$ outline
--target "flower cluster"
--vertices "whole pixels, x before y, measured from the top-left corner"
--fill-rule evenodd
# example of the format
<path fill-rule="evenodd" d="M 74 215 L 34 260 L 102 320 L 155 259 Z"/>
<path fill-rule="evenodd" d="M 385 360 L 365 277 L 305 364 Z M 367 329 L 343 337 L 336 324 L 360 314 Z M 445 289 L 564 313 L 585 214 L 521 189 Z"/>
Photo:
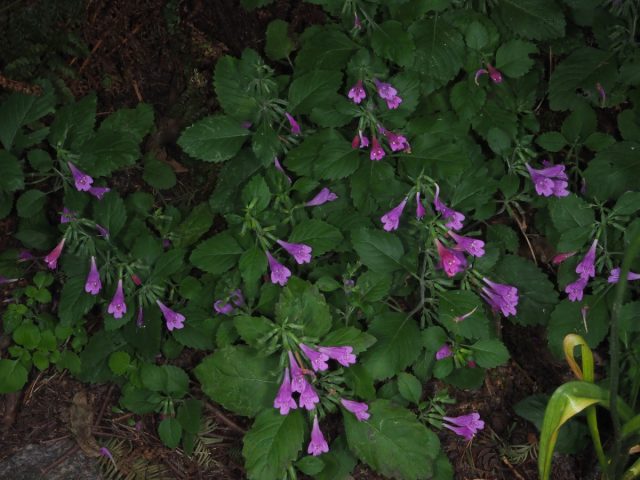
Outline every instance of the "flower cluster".
<path fill-rule="evenodd" d="M 344 367 L 348 367 L 356 362 L 356 356 L 353 352 L 353 348 L 349 346 L 336 346 L 330 347 L 318 346 L 314 348 L 300 342 L 299 347 L 309 363 L 311 370 L 301 367 L 292 351 L 288 351 L 289 367 L 285 368 L 282 382 L 274 402 L 274 408 L 279 409 L 281 415 L 287 415 L 292 409 L 303 408 L 309 411 L 314 410 L 320 399 L 312 384 L 307 380 L 306 375 L 315 377 L 315 372 L 328 371 L 330 360 L 334 360 Z M 314 421 L 311 437 L 307 452 L 315 456 L 328 452 L 328 445 L 319 427 L 318 419 L 316 414 Z M 354 414 L 359 421 L 363 421 L 369 419 L 368 404 L 342 398 L 340 402 L 345 409 Z M 298 402 L 293 397 L 293 393 L 298 393 Z"/>
<path fill-rule="evenodd" d="M 287 252 L 291 255 L 298 264 L 310 263 L 311 260 L 312 248 L 306 244 L 298 243 L 291 243 L 280 240 L 275 241 Z M 286 266 L 282 264 L 268 251 L 265 251 L 271 273 L 270 277 L 272 283 L 283 286 L 288 282 L 288 278 L 291 276 L 291 272 Z"/>
<path fill-rule="evenodd" d="M 595 277 L 595 268 L 596 250 L 598 241 L 596 238 L 583 258 L 578 264 L 575 270 L 579 276 L 577 280 L 569 284 L 565 287 L 565 291 L 568 295 L 569 301 L 582 301 L 584 290 L 588 283 L 590 278 Z"/>

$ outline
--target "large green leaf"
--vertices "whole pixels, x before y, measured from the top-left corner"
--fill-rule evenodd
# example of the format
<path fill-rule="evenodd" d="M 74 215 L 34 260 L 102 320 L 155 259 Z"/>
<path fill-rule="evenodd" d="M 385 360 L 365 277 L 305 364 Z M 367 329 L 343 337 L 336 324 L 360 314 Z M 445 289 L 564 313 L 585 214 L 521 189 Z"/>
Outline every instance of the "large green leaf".
<path fill-rule="evenodd" d="M 373 271 L 381 273 L 390 273 L 403 267 L 400 261 L 404 254 L 404 249 L 402 243 L 398 237 L 393 234 L 378 230 L 371 230 L 364 229 L 353 232 L 352 236 L 352 243 L 362 262 Z"/>
<path fill-rule="evenodd" d="M 456 335 L 460 335 L 467 339 L 482 338 L 486 338 L 490 335 L 489 326 L 489 322 L 484 312 L 480 298 L 475 294 L 468 290 L 441 291 L 439 302 L 438 317 L 440 323 L 448 330 Z M 460 318 L 470 313 L 474 312 L 460 321 Z"/>
<path fill-rule="evenodd" d="M 24 187 L 24 174 L 19 160 L 14 156 L 8 152 L 0 149 L 0 190 L 10 192 L 23 189 Z"/>
<path fill-rule="evenodd" d="M 242 247 L 236 241 L 231 234 L 227 232 L 223 232 L 208 239 L 198 245 L 191 255 L 190 260 L 193 265 L 209 273 L 216 274 L 224 273 L 235 265 L 243 251 Z"/>
<path fill-rule="evenodd" d="M 0 106 L 0 141 L 6 150 L 10 151 L 13 145 L 15 138 L 21 127 L 37 120 L 47 114 L 53 112 L 55 103 L 55 96 L 52 90 L 46 89 L 45 93 L 40 97 L 18 93 L 11 94 Z"/>
<path fill-rule="evenodd" d="M 572 333 L 582 336 L 591 348 L 596 348 L 608 333 L 610 320 L 605 302 L 598 302 L 594 297 L 585 295 L 582 302 L 572 302 L 566 299 L 559 303 L 552 312 L 548 327 L 548 336 L 549 348 L 558 358 L 562 357 L 563 341 L 566 335 Z M 586 311 L 586 316 L 583 320 L 582 310 L 585 305 L 589 307 Z"/>
<path fill-rule="evenodd" d="M 276 369 L 278 362 L 275 356 L 267 357 L 261 356 L 253 349 L 241 346 L 226 346 L 207 357 L 195 368 L 194 373 L 201 384 L 204 392 L 212 399 L 238 415 L 254 416 L 264 409 L 272 409 L 274 400 L 279 386 L 277 382 Z"/>
<path fill-rule="evenodd" d="M 407 480 L 414 480 L 432 478 L 434 462 L 439 452 L 439 441 L 437 436 L 418 421 L 410 411 L 395 405 L 388 400 L 376 400 L 370 404 L 368 420 L 359 422 L 351 412 L 343 411 L 346 435 L 349 446 L 359 459 L 386 477 Z"/>
<path fill-rule="evenodd" d="M 286 58 L 290 54 L 294 47 L 293 41 L 289 38 L 288 33 L 289 24 L 281 19 L 277 19 L 270 22 L 267 28 L 266 35 L 266 39 L 265 52 L 268 57 L 273 60 L 280 60 Z"/>
<path fill-rule="evenodd" d="M 279 301 L 276 306 L 276 320 L 281 323 L 287 322 L 291 323 L 295 323 L 303 327 L 304 334 L 311 337 L 320 337 L 326 334 L 331 328 L 331 313 L 323 295 L 318 290 L 316 286 L 311 284 L 296 277 L 290 279 L 286 286 L 282 290 Z"/>
<path fill-rule="evenodd" d="M 222 115 L 215 115 L 200 120 L 185 130 L 179 138 L 177 143 L 186 153 L 195 158 L 209 162 L 221 162 L 230 159 L 239 151 L 250 132 L 235 119 Z"/>
<path fill-rule="evenodd" d="M 97 105 L 97 99 L 94 93 L 87 96 L 76 102 L 65 105 L 58 110 L 51 126 L 48 139 L 50 144 L 55 147 L 62 146 L 75 150 L 79 148 L 87 139 L 93 135 Z"/>
<path fill-rule="evenodd" d="M 97 223 L 108 229 L 112 237 L 116 237 L 125 224 L 127 219 L 127 213 L 123 201 L 116 192 L 108 192 L 101 201 L 96 202 L 94 205 L 94 217 Z"/>
<path fill-rule="evenodd" d="M 28 378 L 28 371 L 20 364 L 18 360 L 14 360 L 0 359 L 0 392 L 1 394 L 13 392 L 21 390 L 26 383 Z"/>
<path fill-rule="evenodd" d="M 534 44 L 520 40 L 514 39 L 503 44 L 498 50 L 496 54 L 496 66 L 500 71 L 508 76 L 515 78 L 523 76 L 530 70 L 534 63 L 533 59 L 529 58 L 530 54 L 537 52 L 537 48 Z"/>
<path fill-rule="evenodd" d="M 402 313 L 388 312 L 378 316 L 371 322 L 368 332 L 378 340 L 362 357 L 362 362 L 364 366 L 374 379 L 383 379 L 391 377 L 404 369 L 416 360 L 422 349 L 422 341 L 417 323 L 414 319 Z"/>
<path fill-rule="evenodd" d="M 314 69 L 325 69 L 338 70 L 345 66 L 348 60 L 357 49 L 358 45 L 342 32 L 339 26 L 329 25 L 325 26 L 315 26 L 310 28 L 304 32 L 302 46 L 296 57 L 295 63 L 297 71 L 311 71 Z"/>
<path fill-rule="evenodd" d="M 511 29 L 514 33 L 529 39 L 544 40 L 562 37 L 564 34 L 565 23 L 564 16 L 560 7 L 557 3 L 552 0 L 500 0 L 498 3 L 498 12 L 501 19 L 507 27 Z"/>
<path fill-rule="evenodd" d="M 551 217 L 554 225 L 561 234 L 560 241 L 557 248 L 561 251 L 570 251 L 579 249 L 590 239 L 595 218 L 594 212 L 587 202 L 573 194 L 566 197 L 552 199 L 550 209 Z"/>
<path fill-rule="evenodd" d="M 289 242 L 304 243 L 312 247 L 314 256 L 318 256 L 328 252 L 335 248 L 342 242 L 343 238 L 339 229 L 321 220 L 313 219 L 309 219 L 297 224 L 294 228 L 288 240 Z"/>
<path fill-rule="evenodd" d="M 321 106 L 336 93 L 342 82 L 342 75 L 340 71 L 326 70 L 313 70 L 294 79 L 289 88 L 289 107 L 292 113 L 299 114 L 310 114 L 312 109 L 315 107 Z"/>
<path fill-rule="evenodd" d="M 507 362 L 510 354 L 502 342 L 496 339 L 482 339 L 471 346 L 476 363 L 483 368 L 494 368 Z"/>
<path fill-rule="evenodd" d="M 246 462 L 247 477 L 252 480 L 269 480 L 283 478 L 287 468 L 297 457 L 302 447 L 305 430 L 304 418 L 300 410 L 293 410 L 287 415 L 280 415 L 275 409 L 271 408 L 262 412 L 257 417 L 251 429 L 244 437 L 243 455 Z"/>
<path fill-rule="evenodd" d="M 257 53 L 250 49 L 246 49 L 240 59 L 225 55 L 216 62 L 214 78 L 214 84 L 218 101 L 226 113 L 239 121 L 252 120 L 258 108 L 256 99 L 250 94 L 249 85 L 252 80 L 252 72 L 257 72 L 263 62 Z"/>
<path fill-rule="evenodd" d="M 640 191 L 640 143 L 634 142 L 618 142 L 604 149 L 600 150 L 590 162 L 584 173 L 587 184 L 587 194 L 601 201 L 609 199 L 616 199 L 627 190 Z"/>
<path fill-rule="evenodd" d="M 411 35 L 401 23 L 395 20 L 389 20 L 380 24 L 373 29 L 371 37 L 371 44 L 374 51 L 378 56 L 394 62 L 401 66 L 406 67 L 410 66 L 413 62 L 414 58 L 415 48 Z"/>
<path fill-rule="evenodd" d="M 337 180 L 348 176 L 357 170 L 360 164 L 361 155 L 359 151 L 352 148 L 350 143 L 334 130 L 330 130 L 330 133 L 328 133 L 317 158 L 313 165 L 313 171 L 315 176 L 320 179 Z"/>

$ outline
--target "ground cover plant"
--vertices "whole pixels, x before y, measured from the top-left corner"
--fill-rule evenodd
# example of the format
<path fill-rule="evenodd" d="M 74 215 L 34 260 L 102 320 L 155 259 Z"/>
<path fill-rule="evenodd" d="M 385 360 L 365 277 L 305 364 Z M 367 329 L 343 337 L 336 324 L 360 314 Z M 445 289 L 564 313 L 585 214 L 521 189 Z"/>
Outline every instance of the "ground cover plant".
<path fill-rule="evenodd" d="M 263 46 L 220 56 L 210 70 L 217 108 L 182 128 L 173 147 L 194 171 L 215 173 L 215 187 L 208 197 L 174 195 L 183 167 L 148 147 L 158 128 L 153 105 L 144 103 L 103 113 L 95 93 L 72 100 L 48 73 L 35 91 L 7 93 L 0 104 L 0 216 L 17 219 L 11 246 L 0 253 L 0 281 L 8 286 L 1 332 L 11 339 L 0 358 L 0 393 L 20 391 L 35 372 L 55 368 L 89 384 L 113 383 L 120 393 L 116 412 L 157 418 L 155 433 L 166 447 L 201 456 L 212 429 L 205 412 L 213 401 L 248 425 L 242 440 L 243 477 L 254 479 L 345 478 L 361 467 L 389 479 L 448 479 L 457 474 L 440 440 L 449 431 L 464 445 L 491 431 L 491 413 L 455 403 L 454 392 L 477 392 L 519 349 L 502 338 L 505 328 L 542 329 L 544 341 L 535 348 L 566 360 L 578 379 L 526 398 L 509 407 L 542 431 L 522 452 L 505 448 L 500 455 L 511 466 L 538 454 L 540 478 L 549 478 L 554 448 L 563 453 L 597 452 L 580 470 L 606 478 L 638 477 L 638 303 L 637 298 L 640 191 L 639 57 L 636 28 L 639 12 L 635 2 L 395 0 L 312 0 L 325 11 L 324 21 L 298 31 L 280 17 L 267 24 Z M 119 474 L 117 447 L 98 449 L 115 479 Z M 242 9 L 264 8 L 270 1 L 243 1 Z M 604 423 L 595 406 L 610 408 L 612 421 Z M 174 25 L 175 4 L 166 4 L 166 23 Z M 596 372 L 592 350 L 602 359 Z"/>

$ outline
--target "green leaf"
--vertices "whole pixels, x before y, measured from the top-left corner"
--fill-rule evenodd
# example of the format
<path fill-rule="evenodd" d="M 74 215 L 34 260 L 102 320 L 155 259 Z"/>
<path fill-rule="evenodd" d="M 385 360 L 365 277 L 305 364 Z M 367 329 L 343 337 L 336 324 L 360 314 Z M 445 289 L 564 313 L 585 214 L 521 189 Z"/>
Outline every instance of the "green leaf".
<path fill-rule="evenodd" d="M 243 188 L 241 197 L 245 206 L 253 205 L 253 210 L 255 213 L 259 213 L 268 207 L 271 199 L 271 193 L 267 184 L 262 175 L 255 175 Z"/>
<path fill-rule="evenodd" d="M 455 111 L 461 120 L 470 120 L 479 113 L 486 100 L 486 94 L 484 90 L 480 89 L 471 82 L 467 80 L 456 83 L 450 91 L 450 101 Z"/>
<path fill-rule="evenodd" d="M 325 467 L 325 463 L 321 458 L 314 456 L 306 456 L 299 460 L 295 464 L 296 468 L 306 475 L 311 475 L 311 476 L 319 474 Z"/>
<path fill-rule="evenodd" d="M 562 133 L 569 143 L 583 143 L 596 130 L 597 122 L 595 111 L 588 105 L 584 104 L 578 104 L 574 110 L 564 121 L 561 128 Z"/>
<path fill-rule="evenodd" d="M 214 236 L 198 245 L 191 255 L 190 260 L 193 265 L 208 273 L 215 274 L 221 274 L 235 266 L 239 257 L 244 251 L 229 232 L 224 232 Z"/>
<path fill-rule="evenodd" d="M 291 278 L 287 284 L 282 290 L 276 309 L 276 320 L 280 323 L 287 321 L 301 326 L 305 335 L 313 337 L 320 337 L 326 334 L 331 328 L 331 313 L 323 295 L 318 291 L 317 287 L 306 282 L 298 278 Z"/>
<path fill-rule="evenodd" d="M 20 364 L 18 360 L 14 360 L 0 359 L 0 393 L 4 394 L 21 390 L 26 383 L 28 378 L 28 371 Z"/>
<path fill-rule="evenodd" d="M 465 33 L 465 42 L 471 49 L 476 50 L 480 50 L 487 44 L 489 39 L 487 29 L 480 22 L 476 21 L 472 21 L 468 26 Z"/>
<path fill-rule="evenodd" d="M 311 71 L 315 69 L 331 69 L 338 70 L 345 66 L 353 54 L 358 49 L 358 45 L 342 32 L 340 27 L 336 25 L 330 25 L 326 26 L 315 26 L 308 29 L 303 36 L 302 46 L 295 59 L 296 71 Z"/>
<path fill-rule="evenodd" d="M 209 162 L 221 162 L 232 158 L 241 148 L 250 132 L 234 119 L 223 115 L 217 115 L 204 118 L 186 129 L 179 138 L 177 143 L 186 153 L 195 158 Z"/>
<path fill-rule="evenodd" d="M 92 308 L 97 298 L 84 292 L 84 287 L 88 270 L 88 264 L 84 268 L 84 274 L 69 276 L 65 282 L 60 295 L 60 302 L 58 306 L 58 315 L 62 323 L 69 326 L 82 322 L 82 317 Z"/>
<path fill-rule="evenodd" d="M 191 209 L 190 213 L 174 231 L 177 236 L 173 243 L 177 247 L 186 247 L 193 244 L 213 226 L 213 215 L 208 203 L 201 203 Z"/>
<path fill-rule="evenodd" d="M 133 135 L 126 132 L 100 129 L 97 133 L 86 140 L 78 150 L 79 155 L 78 166 L 88 171 L 91 175 L 106 176 L 118 169 L 134 165 L 140 156 L 139 143 Z"/>
<path fill-rule="evenodd" d="M 353 232 L 352 237 L 352 243 L 362 262 L 374 272 L 383 273 L 389 273 L 403 268 L 400 261 L 404 255 L 404 249 L 402 243 L 398 237 L 391 233 L 384 232 L 379 230 L 371 230 L 364 229 Z"/>
<path fill-rule="evenodd" d="M 640 209 L 640 192 L 624 192 L 620 197 L 611 211 L 616 215 L 622 215 L 620 216 L 632 215 Z"/>
<path fill-rule="evenodd" d="M 294 48 L 293 42 L 291 40 L 288 35 L 288 31 L 289 23 L 282 20 L 276 19 L 269 23 L 266 33 L 266 39 L 265 52 L 268 57 L 273 60 L 280 60 L 288 57 L 288 56 Z"/>
<path fill-rule="evenodd" d="M 185 253 L 184 249 L 174 248 L 162 254 L 155 262 L 150 278 L 155 282 L 166 281 L 171 276 L 178 272 L 184 265 L 183 261 Z"/>
<path fill-rule="evenodd" d="M 276 356 L 265 357 L 260 355 L 255 351 L 247 347 L 235 346 L 227 346 L 217 350 L 214 354 L 207 357 L 195 368 L 194 372 L 196 377 L 201 384 L 204 392 L 212 399 L 238 415 L 254 416 L 265 409 L 276 412 L 272 407 L 275 396 L 279 387 L 275 373 L 278 363 Z"/>
<path fill-rule="evenodd" d="M 201 426 L 202 412 L 202 401 L 194 399 L 186 399 L 178 409 L 177 415 L 177 419 L 184 430 L 189 433 L 194 434 L 198 434 Z"/>
<path fill-rule="evenodd" d="M 313 171 L 315 176 L 322 179 L 335 180 L 347 177 L 357 170 L 360 164 L 360 153 L 352 148 L 350 143 L 334 130 L 330 130 L 327 134 L 317 158 L 313 165 Z"/>
<path fill-rule="evenodd" d="M 261 348 L 264 344 L 260 341 L 277 328 L 272 321 L 264 317 L 255 317 L 244 315 L 238 315 L 233 318 L 233 323 L 241 338 L 249 345 L 257 349 Z"/>
<path fill-rule="evenodd" d="M 13 339 L 16 344 L 23 346 L 28 349 L 35 349 L 38 345 L 41 339 L 40 330 L 37 326 L 30 322 L 21 324 L 13 333 Z"/>
<path fill-rule="evenodd" d="M 247 48 L 243 53 L 242 60 L 226 55 L 219 59 L 216 63 L 214 78 L 214 83 L 217 99 L 225 112 L 237 119 L 252 120 L 257 109 L 257 101 L 249 92 L 249 85 L 253 80 L 251 73 L 257 71 L 263 63 L 257 52 Z"/>
<path fill-rule="evenodd" d="M 288 240 L 289 242 L 309 244 L 312 247 L 314 256 L 319 256 L 332 250 L 339 245 L 344 240 L 339 229 L 321 220 L 311 219 L 303 221 L 295 226 Z"/>
<path fill-rule="evenodd" d="M 595 220 L 595 213 L 585 201 L 573 194 L 568 196 L 561 198 L 553 198 L 551 201 L 550 212 L 553 223 L 557 230 L 562 234 L 558 246 L 559 251 L 568 251 L 580 249 L 590 238 Z"/>
<path fill-rule="evenodd" d="M 415 48 L 412 37 L 403 25 L 399 22 L 395 20 L 389 20 L 378 25 L 372 30 L 371 39 L 371 45 L 374 51 L 379 57 L 392 61 L 401 66 L 407 67 L 413 64 Z"/>
<path fill-rule="evenodd" d="M 510 77 L 515 78 L 523 76 L 530 70 L 534 63 L 533 59 L 529 58 L 529 55 L 537 52 L 537 47 L 532 43 L 515 39 L 507 42 L 501 45 L 496 54 L 496 67 L 504 74 Z"/>
<path fill-rule="evenodd" d="M 544 149 L 550 152 L 557 152 L 561 150 L 566 146 L 568 142 L 560 132 L 553 131 L 544 133 L 537 137 L 536 142 Z"/>
<path fill-rule="evenodd" d="M 45 192 L 38 190 L 32 190 L 34 189 L 26 191 L 19 196 L 16 204 L 17 212 L 20 217 L 31 217 L 36 215 L 42 210 L 47 198 Z"/>
<path fill-rule="evenodd" d="M 502 342 L 496 339 L 484 339 L 477 342 L 471 346 L 476 363 L 481 367 L 486 368 L 494 368 L 507 362 L 510 354 Z"/>
<path fill-rule="evenodd" d="M 97 106 L 97 98 L 95 94 L 91 94 L 74 103 L 67 104 L 59 109 L 51 126 L 48 139 L 50 144 L 55 147 L 59 146 L 75 149 L 79 148 L 93 133 Z"/>
<path fill-rule="evenodd" d="M 172 188 L 176 183 L 176 177 L 172 168 L 166 163 L 159 160 L 152 155 L 148 155 L 145 157 L 143 177 L 144 181 L 151 186 L 160 190 Z"/>
<path fill-rule="evenodd" d="M 516 34 L 524 37 L 528 39 L 541 40 L 545 40 L 562 37 L 564 35 L 565 23 L 564 16 L 561 9 L 558 4 L 551 0 L 501 0 L 498 5 L 498 13 L 504 24 Z"/>
<path fill-rule="evenodd" d="M 46 172 L 50 170 L 53 166 L 53 161 L 50 156 L 48 152 L 40 149 L 34 149 L 27 152 L 27 157 L 29 162 L 33 168 L 41 172 Z"/>
<path fill-rule="evenodd" d="M 398 384 L 398 389 L 403 398 L 417 405 L 418 405 L 422 396 L 422 383 L 412 374 L 401 372 L 398 376 L 397 380 Z"/>
<path fill-rule="evenodd" d="M 12 93 L 0 106 L 0 140 L 7 151 L 11 150 L 15 138 L 21 127 L 37 120 L 43 116 L 54 111 L 55 100 L 55 96 L 52 91 L 48 90 L 40 97 L 18 93 Z"/>
<path fill-rule="evenodd" d="M 441 325 L 454 334 L 459 335 L 467 339 L 486 338 L 490 335 L 489 326 L 489 321 L 484 313 L 481 300 L 476 294 L 468 290 L 455 290 L 453 291 L 444 291 L 440 293 L 438 313 L 438 319 Z M 470 313 L 474 312 L 463 320 L 459 321 L 460 318 Z"/>
<path fill-rule="evenodd" d="M 330 446 L 329 452 L 322 455 L 322 460 L 324 464 L 323 470 L 313 478 L 317 480 L 351 480 L 351 474 L 357 462 L 347 445 L 344 436 L 339 436 Z"/>
<path fill-rule="evenodd" d="M 346 433 L 349 446 L 359 459 L 384 476 L 409 480 L 432 478 L 434 460 L 439 454 L 439 441 L 437 436 L 418 421 L 412 413 L 403 408 L 396 406 L 387 400 L 376 400 L 370 404 L 369 412 L 371 416 L 368 420 L 360 422 L 350 412 L 343 412 Z"/>
<path fill-rule="evenodd" d="M 333 330 L 326 335 L 322 340 L 322 344 L 328 346 L 351 346 L 356 354 L 360 353 L 366 350 L 371 346 L 376 343 L 375 337 L 354 327 L 345 327 Z"/>
<path fill-rule="evenodd" d="M 630 190 L 640 191 L 640 177 L 637 173 L 640 162 L 640 143 L 634 142 L 618 142 L 597 152 L 596 156 L 592 159 L 584 173 L 587 184 L 587 195 L 602 201 L 608 199 L 616 199 L 624 192 Z"/>
<path fill-rule="evenodd" d="M 166 447 L 174 449 L 179 446 L 182 435 L 182 427 L 176 418 L 166 418 L 161 421 L 158 427 L 158 433 L 160 438 Z"/>
<path fill-rule="evenodd" d="M 242 254 L 239 261 L 239 270 L 245 284 L 251 285 L 258 281 L 263 274 L 267 271 L 267 260 L 264 251 L 256 245 Z"/>
<path fill-rule="evenodd" d="M 303 445 L 305 426 L 303 417 L 300 410 L 293 410 L 287 415 L 280 415 L 274 408 L 269 408 L 258 415 L 251 429 L 244 437 L 243 455 L 245 459 L 245 466 L 249 480 L 263 480 L 281 478 L 285 475 L 286 469 L 297 457 Z"/>
<path fill-rule="evenodd" d="M 17 158 L 8 152 L 0 149 L 0 190 L 11 192 L 23 189 L 24 187 L 24 176 L 20 162 Z"/>
<path fill-rule="evenodd" d="M 553 311 L 549 322 L 547 336 L 548 334 L 549 349 L 560 359 L 563 355 L 563 341 L 566 335 L 572 333 L 582 336 L 591 348 L 596 348 L 604 339 L 607 335 L 609 330 L 609 315 L 606 306 L 603 302 L 597 302 L 593 296 L 585 295 L 582 302 L 572 302 L 567 299 L 560 302 Z M 583 319 L 581 308 L 587 305 L 586 318 Z"/>
<path fill-rule="evenodd" d="M 126 223 L 127 217 L 127 213 L 122 198 L 115 192 L 112 191 L 105 194 L 103 199 L 94 203 L 94 217 L 96 222 L 109 230 L 111 237 L 116 237 Z"/>
<path fill-rule="evenodd" d="M 515 322 L 524 325 L 546 324 L 554 306 L 558 301 L 558 295 L 553 285 L 542 271 L 532 263 L 524 258 L 512 255 L 507 255 L 500 261 L 496 269 L 496 278 L 490 278 L 497 282 L 512 285 L 518 288 L 519 302 L 517 306 L 517 315 L 513 317 Z"/>
<path fill-rule="evenodd" d="M 377 343 L 363 355 L 362 362 L 365 368 L 374 379 L 378 380 L 391 377 L 404 369 L 415 361 L 422 349 L 422 342 L 418 326 L 413 318 L 401 313 L 388 312 L 377 316 L 371 323 L 368 332 L 377 339 Z"/>
<path fill-rule="evenodd" d="M 140 103 L 134 109 L 124 108 L 120 109 L 108 116 L 100 125 L 99 131 L 111 131 L 131 136 L 135 143 L 140 143 L 148 133 L 150 133 L 154 125 L 154 111 L 152 106 L 144 103 Z"/>
<path fill-rule="evenodd" d="M 291 113 L 298 114 L 310 114 L 312 109 L 323 105 L 330 98 L 335 94 L 342 84 L 342 75 L 340 71 L 326 70 L 314 70 L 293 80 L 289 89 L 289 106 Z"/>
<path fill-rule="evenodd" d="M 122 351 L 118 351 L 111 354 L 108 361 L 109 367 L 114 374 L 118 375 L 122 375 L 128 370 L 131 360 L 130 355 L 126 352 Z"/>

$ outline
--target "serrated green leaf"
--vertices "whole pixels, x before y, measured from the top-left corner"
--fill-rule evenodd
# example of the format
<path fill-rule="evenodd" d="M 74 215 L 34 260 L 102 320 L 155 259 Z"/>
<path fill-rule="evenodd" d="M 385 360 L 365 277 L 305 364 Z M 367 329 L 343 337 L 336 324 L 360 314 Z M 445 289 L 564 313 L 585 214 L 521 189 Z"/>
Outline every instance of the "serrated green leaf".
<path fill-rule="evenodd" d="M 412 37 L 406 29 L 400 22 L 393 20 L 389 20 L 378 25 L 373 29 L 371 37 L 371 45 L 375 53 L 380 57 L 392 61 L 401 66 L 407 67 L 413 64 L 415 48 Z"/>
<path fill-rule="evenodd" d="M 172 188 L 176 183 L 176 176 L 172 168 L 166 163 L 161 161 L 148 154 L 145 158 L 143 177 L 144 181 L 151 186 L 160 190 Z"/>
<path fill-rule="evenodd" d="M 215 90 L 218 101 L 226 113 L 241 121 L 246 120 L 253 120 L 258 107 L 256 99 L 250 94 L 249 85 L 252 80 L 251 71 L 257 71 L 262 62 L 258 54 L 250 49 L 246 49 L 240 59 L 225 55 L 216 62 L 214 81 Z"/>
<path fill-rule="evenodd" d="M 289 106 L 291 113 L 300 114 L 310 114 L 313 108 L 321 106 L 336 93 L 342 82 L 342 75 L 340 71 L 326 70 L 314 70 L 293 80 L 289 89 Z"/>
<path fill-rule="evenodd" d="M 127 213 L 122 198 L 115 192 L 112 191 L 105 194 L 103 199 L 94 203 L 94 217 L 97 223 L 98 223 L 109 231 L 111 237 L 116 237 L 126 223 L 127 217 Z"/>
<path fill-rule="evenodd" d="M 209 273 L 218 275 L 224 273 L 235 265 L 243 250 L 231 234 L 227 232 L 223 232 L 214 236 L 198 245 L 191 255 L 190 260 L 193 265 L 202 270 Z"/>
<path fill-rule="evenodd" d="M 438 319 L 442 326 L 452 333 L 468 339 L 477 338 L 485 338 L 490 335 L 489 322 L 484 312 L 480 298 L 475 294 L 469 290 L 441 291 L 438 312 Z M 472 314 L 462 320 L 458 320 L 469 313 Z"/>
<path fill-rule="evenodd" d="M 172 449 L 177 448 L 182 437 L 182 427 L 176 418 L 165 418 L 160 423 L 158 427 L 158 434 L 165 446 Z"/>
<path fill-rule="evenodd" d="M 0 140 L 7 151 L 11 151 L 14 140 L 21 127 L 37 120 L 48 113 L 53 112 L 55 103 L 55 96 L 51 90 L 47 89 L 44 95 L 40 97 L 19 93 L 12 93 L 0 106 Z"/>
<path fill-rule="evenodd" d="M 14 360 L 0 359 L 0 393 L 4 394 L 21 390 L 26 383 L 28 378 L 28 371 L 20 364 L 18 360 Z"/>
<path fill-rule="evenodd" d="M 350 143 L 334 130 L 330 130 L 326 137 L 320 152 L 313 166 L 314 175 L 318 178 L 332 180 L 340 179 L 348 176 L 357 170 L 360 164 L 360 153 L 352 148 Z"/>
<path fill-rule="evenodd" d="M 383 273 L 389 273 L 403 268 L 400 261 L 404 255 L 404 249 L 402 243 L 398 237 L 393 234 L 376 230 L 369 230 L 364 229 L 353 232 L 352 236 L 352 243 L 362 262 L 373 271 Z"/>
<path fill-rule="evenodd" d="M 496 67 L 504 74 L 510 77 L 515 78 L 523 76 L 530 70 L 534 63 L 533 59 L 529 58 L 529 55 L 537 52 L 537 47 L 532 43 L 515 39 L 507 42 L 500 46 L 496 54 Z"/>
<path fill-rule="evenodd" d="M 221 162 L 232 158 L 241 148 L 249 134 L 249 130 L 243 127 L 237 120 L 223 115 L 215 115 L 200 120 L 184 130 L 177 143 L 186 153 L 195 158 L 209 162 Z"/>
<path fill-rule="evenodd" d="M 557 152 L 561 150 L 566 146 L 568 142 L 561 133 L 556 131 L 546 132 L 537 137 L 536 142 L 544 149 L 550 152 Z"/>
<path fill-rule="evenodd" d="M 24 176 L 20 162 L 17 158 L 8 152 L 0 149 L 0 189 L 9 192 L 20 190 L 24 188 Z"/>
<path fill-rule="evenodd" d="M 510 354 L 502 342 L 496 339 L 482 339 L 471 346 L 476 363 L 481 367 L 486 368 L 494 368 L 507 362 Z"/>
<path fill-rule="evenodd" d="M 268 207 L 271 199 L 271 192 L 267 184 L 262 175 L 256 175 L 246 184 L 242 191 L 241 197 L 245 206 L 253 205 L 252 209 L 255 213 L 259 213 Z"/>
<path fill-rule="evenodd" d="M 292 42 L 288 35 L 288 31 L 289 23 L 282 20 L 276 19 L 269 23 L 266 33 L 266 39 L 265 52 L 268 57 L 273 60 L 280 60 L 288 57 L 294 47 Z"/>
<path fill-rule="evenodd" d="M 354 353 L 358 354 L 366 350 L 374 344 L 376 343 L 376 338 L 369 334 L 353 327 L 345 327 L 333 330 L 326 335 L 321 342 L 323 346 L 352 346 Z"/>
<path fill-rule="evenodd" d="M 640 191 L 640 177 L 638 167 L 640 163 L 640 143 L 634 142 L 618 142 L 597 152 L 596 156 L 592 159 L 584 173 L 587 184 L 587 194 L 601 201 L 608 199 L 616 199 L 623 193 L 629 190 Z"/>
<path fill-rule="evenodd" d="M 309 244 L 312 248 L 312 252 L 314 256 L 320 256 L 332 250 L 340 244 L 343 240 L 342 234 L 339 229 L 321 220 L 311 219 L 298 223 L 292 231 L 288 239 L 289 242 Z"/>
<path fill-rule="evenodd" d="M 572 333 L 582 336 L 591 348 L 596 348 L 607 335 L 609 328 L 609 316 L 605 303 L 596 301 L 594 297 L 585 294 L 582 302 L 572 302 L 567 299 L 560 302 L 553 311 L 548 326 L 548 335 L 549 349 L 560 359 L 563 355 L 563 340 L 566 335 Z M 581 308 L 588 306 L 585 319 L 583 319 Z"/>
<path fill-rule="evenodd" d="M 331 328 L 331 313 L 324 296 L 318 291 L 317 287 L 312 285 L 305 281 L 295 277 L 290 279 L 286 286 L 282 290 L 279 300 L 276 306 L 275 317 L 277 322 L 282 323 L 286 321 L 300 325 L 303 329 L 305 335 L 313 337 L 320 337 L 326 334 Z"/>
<path fill-rule="evenodd" d="M 398 384 L 398 389 L 403 398 L 417 405 L 418 405 L 422 396 L 422 383 L 413 375 L 402 371 L 398 376 L 397 380 Z"/>
<path fill-rule="evenodd" d="M 467 80 L 456 83 L 451 90 L 450 95 L 450 100 L 455 111 L 462 120 L 469 120 L 479 113 L 486 100 L 486 94 L 484 90 L 477 87 Z"/>
<path fill-rule="evenodd" d="M 498 13 L 505 25 L 515 33 L 529 39 L 540 40 L 545 40 L 562 37 L 564 35 L 565 23 L 563 12 L 557 4 L 551 0 L 501 0 L 498 5 Z"/>
<path fill-rule="evenodd" d="M 32 190 L 34 189 L 26 191 L 19 196 L 16 204 L 17 212 L 20 217 L 31 217 L 39 213 L 47 200 L 45 192 L 38 190 Z"/>

